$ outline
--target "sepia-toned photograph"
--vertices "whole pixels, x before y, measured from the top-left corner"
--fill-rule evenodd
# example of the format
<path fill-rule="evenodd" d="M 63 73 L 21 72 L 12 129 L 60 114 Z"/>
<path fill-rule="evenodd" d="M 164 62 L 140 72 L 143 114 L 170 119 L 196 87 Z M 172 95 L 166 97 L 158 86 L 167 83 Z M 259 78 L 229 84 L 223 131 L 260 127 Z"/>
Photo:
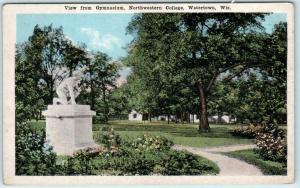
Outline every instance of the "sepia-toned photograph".
<path fill-rule="evenodd" d="M 233 11 L 231 7 L 190 4 L 172 4 L 92 5 L 86 4 L 56 5 L 54 10 L 49 4 L 39 5 L 36 13 L 33 5 L 7 5 L 6 13 L 14 14 L 15 22 L 10 22 L 14 31 L 4 27 L 4 36 L 10 36 L 5 41 L 11 44 L 7 49 L 4 45 L 4 73 L 14 72 L 8 77 L 4 77 L 4 85 L 13 96 L 9 95 L 6 102 L 10 117 L 6 120 L 4 140 L 13 140 L 14 147 L 6 147 L 4 161 L 9 163 L 14 177 L 26 178 L 35 177 L 98 177 L 154 177 L 159 178 L 180 176 L 198 178 L 238 177 L 251 178 L 264 177 L 277 179 L 289 177 L 285 182 L 293 182 L 294 164 L 293 105 L 294 90 L 293 75 L 293 52 L 290 46 L 293 41 L 293 25 L 290 12 L 275 10 L 286 7 L 293 12 L 293 8 L 290 4 L 274 5 L 272 10 L 256 11 L 252 7 L 247 11 Z M 26 6 L 31 7 L 33 12 L 28 12 Z M 122 179 L 122 183 L 130 183 Z"/>

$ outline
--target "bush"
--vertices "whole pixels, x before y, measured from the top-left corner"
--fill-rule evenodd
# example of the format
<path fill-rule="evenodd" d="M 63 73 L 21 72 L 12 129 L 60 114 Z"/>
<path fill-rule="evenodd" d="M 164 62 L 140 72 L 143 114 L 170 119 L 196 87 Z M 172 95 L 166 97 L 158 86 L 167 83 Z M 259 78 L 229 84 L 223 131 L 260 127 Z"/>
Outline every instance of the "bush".
<path fill-rule="evenodd" d="M 109 175 L 155 175 L 191 175 L 212 174 L 216 174 L 218 171 L 218 167 L 211 162 L 193 154 L 185 152 L 173 151 L 174 150 L 164 151 L 146 150 L 140 151 L 130 147 L 124 147 L 122 150 L 122 155 L 112 157 L 103 153 L 96 160 L 95 166 L 96 170 L 102 174 L 105 172 Z"/>
<path fill-rule="evenodd" d="M 59 173 L 60 168 L 56 163 L 56 154 L 52 152 L 52 148 L 49 145 L 45 144 L 45 134 L 44 130 L 41 134 L 36 133 L 35 131 L 30 129 L 26 123 L 17 123 L 16 128 L 16 175 L 53 175 Z"/>
<path fill-rule="evenodd" d="M 154 166 L 159 160 L 159 156 L 157 156 L 154 152 L 146 151 L 141 152 L 131 147 L 122 147 L 120 150 L 120 155 L 112 155 L 111 153 L 107 152 L 100 153 L 98 157 L 95 161 L 95 170 L 101 173 L 101 174 L 106 173 L 110 175 L 114 174 L 115 175 L 148 175 L 152 174 Z"/>
<path fill-rule="evenodd" d="M 153 174 L 153 170 L 155 165 L 159 161 L 159 157 L 155 153 L 147 151 L 141 152 L 128 148 L 127 147 L 126 155 L 123 149 L 123 152 L 124 156 L 120 157 L 122 158 L 122 163 L 120 167 L 121 171 L 126 174 L 137 175 L 149 175 Z"/>
<path fill-rule="evenodd" d="M 282 129 L 279 129 L 277 125 L 271 124 L 269 124 L 265 126 L 264 127 L 261 131 L 257 133 L 256 141 L 255 142 L 258 148 L 255 151 L 261 155 L 264 159 L 274 161 L 286 163 L 287 159 L 287 143 L 285 133 Z"/>
<path fill-rule="evenodd" d="M 80 150 L 78 151 L 72 156 L 67 157 L 67 158 L 66 162 L 62 165 L 63 173 L 66 175 L 93 175 L 94 173 L 94 165 L 93 161 L 98 154 L 102 151 L 101 148 L 88 148 L 86 149 Z"/>
<path fill-rule="evenodd" d="M 286 138 L 284 130 L 278 128 L 278 126 L 274 124 L 270 123 L 264 123 L 260 125 L 256 125 L 252 124 L 245 128 L 240 128 L 234 129 L 231 133 L 235 136 L 239 136 L 249 138 L 255 138 L 255 142 L 258 148 L 254 150 L 263 158 L 263 159 L 268 160 L 286 163 L 287 159 L 287 147 Z"/>
<path fill-rule="evenodd" d="M 232 135 L 235 136 L 248 138 L 252 139 L 250 138 L 255 138 L 257 134 L 257 133 L 261 131 L 262 128 L 263 130 L 263 125 L 255 124 L 250 124 L 249 126 L 245 127 L 237 128 L 232 131 L 231 132 Z"/>
<path fill-rule="evenodd" d="M 197 175 L 217 172 L 217 167 L 215 166 L 207 160 L 205 160 L 198 156 L 185 152 L 181 152 L 169 150 L 174 143 L 164 137 L 145 134 L 127 142 L 119 140 L 120 146 L 117 155 L 108 151 L 100 152 L 95 164 L 95 170 L 101 173 L 105 173 L 109 175 L 113 174 L 116 175 L 151 175 L 155 174 L 168 175 Z M 117 136 L 116 135 L 111 129 L 110 134 L 105 133 L 105 135 L 115 135 L 110 137 L 113 138 Z M 107 136 L 103 138 L 111 138 Z M 102 140 L 104 143 L 107 141 Z"/>
<path fill-rule="evenodd" d="M 131 145 L 136 149 L 140 151 L 147 150 L 158 150 L 160 151 L 165 150 L 169 150 L 174 143 L 166 138 L 161 136 L 155 136 L 147 134 L 142 134 L 144 135 L 140 136 L 132 141 Z"/>
<path fill-rule="evenodd" d="M 110 127 L 109 128 L 105 127 L 106 128 L 104 129 L 108 131 L 102 131 L 100 133 L 96 133 L 98 134 L 96 137 L 96 141 L 101 143 L 102 144 L 103 144 L 107 151 L 108 152 L 117 154 L 119 150 L 120 146 L 122 142 L 122 141 L 119 135 L 115 133 L 114 129 Z"/>
<path fill-rule="evenodd" d="M 205 160 L 200 157 L 193 154 L 187 152 L 177 151 L 169 151 L 164 157 L 161 165 L 161 173 L 164 175 L 198 175 L 210 173 L 212 174 L 217 173 L 218 169 L 217 166 L 213 165 L 207 160 Z"/>
<path fill-rule="evenodd" d="M 61 156 L 57 158 L 56 154 L 52 152 L 52 148 L 48 146 L 44 143 L 45 139 L 45 132 L 41 131 L 37 133 L 25 125 L 22 126 L 18 125 L 16 135 L 17 147 L 16 154 L 17 174 L 20 175 L 151 175 L 155 174 L 160 175 L 189 175 L 212 174 L 218 171 L 216 166 L 211 162 L 200 157 L 189 153 L 170 150 L 170 148 L 173 143 L 164 137 L 159 136 L 143 135 L 131 141 L 122 141 L 118 134 L 115 133 L 113 129 L 109 128 L 107 132 L 102 133 L 99 139 L 105 147 L 89 148 L 77 151 L 73 156 Z"/>

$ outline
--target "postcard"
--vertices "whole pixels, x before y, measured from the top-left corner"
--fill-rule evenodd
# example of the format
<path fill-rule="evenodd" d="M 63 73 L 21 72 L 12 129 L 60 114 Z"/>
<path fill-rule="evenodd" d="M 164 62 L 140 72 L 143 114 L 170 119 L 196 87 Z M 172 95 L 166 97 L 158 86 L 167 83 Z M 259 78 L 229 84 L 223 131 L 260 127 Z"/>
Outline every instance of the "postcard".
<path fill-rule="evenodd" d="M 96 185 L 159 184 L 163 185 L 196 184 L 281 184 L 294 182 L 295 160 L 294 87 L 294 9 L 292 3 L 109 3 L 71 4 L 4 4 L 3 9 L 3 137 L 4 183 L 10 185 Z"/>

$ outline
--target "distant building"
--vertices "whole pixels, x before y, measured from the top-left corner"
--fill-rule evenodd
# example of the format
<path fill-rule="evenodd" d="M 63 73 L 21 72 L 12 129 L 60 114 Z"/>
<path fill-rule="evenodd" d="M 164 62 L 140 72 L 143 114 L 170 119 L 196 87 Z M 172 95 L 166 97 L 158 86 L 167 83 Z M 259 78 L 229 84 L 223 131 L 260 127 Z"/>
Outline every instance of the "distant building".
<path fill-rule="evenodd" d="M 166 115 L 158 115 L 160 116 L 156 116 L 152 119 L 156 120 L 161 121 L 168 121 L 168 116 Z M 169 121 L 175 121 L 175 116 L 174 115 L 170 115 L 169 117 Z"/>
<path fill-rule="evenodd" d="M 236 122 L 236 118 L 232 118 L 231 116 L 227 115 L 217 116 L 219 115 L 213 115 L 215 116 L 210 116 L 208 117 L 208 121 L 211 123 L 232 123 Z M 143 119 L 143 114 L 141 114 L 134 110 L 132 110 L 129 114 L 128 116 L 128 120 L 138 121 L 142 121 Z M 153 116 L 153 120 L 160 121 L 168 121 L 168 116 L 164 115 L 159 115 L 154 117 Z M 197 123 L 199 122 L 199 118 L 197 114 L 190 114 L 189 117 L 190 118 L 190 122 Z M 169 121 L 175 121 L 176 119 L 177 118 L 173 115 L 170 115 L 169 118 L 170 118 Z M 178 119 L 176 120 L 180 121 L 180 119 Z M 147 116 L 146 119 L 148 118 Z"/>
<path fill-rule="evenodd" d="M 195 123 L 199 122 L 199 118 L 198 115 L 194 114 L 190 114 L 190 120 L 191 122 L 195 122 Z"/>
<path fill-rule="evenodd" d="M 215 116 L 210 116 L 209 118 L 209 122 L 216 123 L 232 123 L 236 122 L 236 118 L 232 118 L 231 116 L 227 115 L 217 116 L 219 115 L 213 115 Z"/>
<path fill-rule="evenodd" d="M 232 123 L 236 122 L 236 119 L 231 117 L 232 116 L 226 115 L 219 116 L 217 115 L 213 115 L 215 116 L 210 116 L 208 117 L 208 121 L 211 123 Z M 199 122 L 199 118 L 198 115 L 196 115 L 190 114 L 190 118 L 191 122 Z"/>
<path fill-rule="evenodd" d="M 128 120 L 135 121 L 142 121 L 143 115 L 134 110 L 132 110 L 128 115 Z"/>

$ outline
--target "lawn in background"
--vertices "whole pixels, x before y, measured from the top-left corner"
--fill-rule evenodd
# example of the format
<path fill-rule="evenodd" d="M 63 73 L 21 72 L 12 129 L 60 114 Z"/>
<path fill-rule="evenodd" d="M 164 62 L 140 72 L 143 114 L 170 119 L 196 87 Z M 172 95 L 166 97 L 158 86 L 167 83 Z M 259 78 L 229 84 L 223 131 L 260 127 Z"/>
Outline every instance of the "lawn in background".
<path fill-rule="evenodd" d="M 253 143 L 253 140 L 251 139 L 238 138 L 234 137 L 230 134 L 230 130 L 238 126 L 236 125 L 217 125 L 211 124 L 211 133 L 198 133 L 197 128 L 197 124 L 176 124 L 172 122 L 168 125 L 166 121 L 153 121 L 151 122 L 147 121 L 143 122 L 139 121 L 128 121 L 124 120 L 122 121 L 110 121 L 109 126 L 113 127 L 116 132 L 124 139 L 132 139 L 142 134 L 149 134 L 165 136 L 171 140 L 176 144 L 178 144 L 195 147 L 208 147 L 229 145 L 236 144 L 246 144 Z M 93 125 L 93 129 L 95 132 L 102 129 L 106 125 L 98 124 Z"/>
<path fill-rule="evenodd" d="M 171 121 L 169 125 L 164 121 L 151 121 L 153 122 L 145 121 L 136 121 L 120 120 L 118 121 L 110 121 L 108 125 L 102 124 L 93 124 L 93 131 L 95 136 L 97 134 L 108 126 L 112 127 L 121 137 L 121 138 L 129 140 L 135 138 L 140 135 L 143 134 L 159 135 L 164 136 L 172 140 L 175 144 L 179 144 L 187 146 L 198 147 L 209 147 L 229 145 L 238 144 L 250 144 L 254 141 L 251 139 L 240 138 L 234 137 L 230 134 L 230 131 L 240 125 L 234 125 L 226 124 L 222 125 L 210 124 L 211 132 L 207 133 L 198 133 L 197 128 L 197 124 L 176 124 Z M 45 121 L 39 121 L 37 122 L 33 121 L 29 123 L 36 129 L 45 129 Z"/>
<path fill-rule="evenodd" d="M 243 150 L 231 152 L 223 153 L 224 154 L 231 157 L 237 158 L 246 162 L 250 164 L 252 164 L 260 168 L 264 175 L 285 175 L 287 174 L 287 170 L 286 165 L 282 163 L 265 160 L 262 159 L 259 155 L 260 154 L 255 153 L 253 149 L 249 149 L 251 150 Z"/>

